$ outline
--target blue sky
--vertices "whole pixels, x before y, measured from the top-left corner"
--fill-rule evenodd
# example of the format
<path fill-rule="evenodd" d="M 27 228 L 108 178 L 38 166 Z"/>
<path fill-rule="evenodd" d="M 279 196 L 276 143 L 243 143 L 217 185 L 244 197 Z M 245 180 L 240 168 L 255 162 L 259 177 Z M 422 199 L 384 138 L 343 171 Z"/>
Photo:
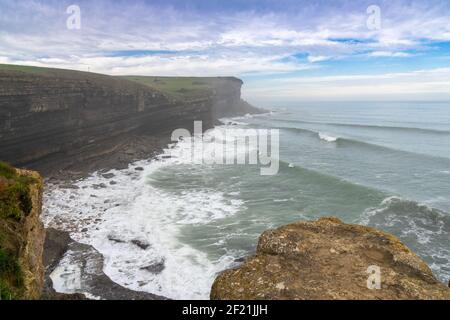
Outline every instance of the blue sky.
<path fill-rule="evenodd" d="M 138 1 L 90 1 L 0 0 L 0 63 L 22 64 L 75 69 L 116 75 L 129 74 L 142 75 L 195 76 L 234 75 L 244 79 L 243 96 L 253 103 L 266 104 L 304 100 L 450 100 L 450 1 L 415 1 L 411 0 L 381 1 L 346 0 L 326 1 L 317 0 L 273 1 L 258 0 Z M 77 4 L 81 11 L 81 28 L 74 30 L 66 28 L 67 6 Z M 373 11 L 366 12 L 370 5 L 375 5 L 380 9 L 379 24 L 375 29 L 366 23 L 373 17 Z"/>

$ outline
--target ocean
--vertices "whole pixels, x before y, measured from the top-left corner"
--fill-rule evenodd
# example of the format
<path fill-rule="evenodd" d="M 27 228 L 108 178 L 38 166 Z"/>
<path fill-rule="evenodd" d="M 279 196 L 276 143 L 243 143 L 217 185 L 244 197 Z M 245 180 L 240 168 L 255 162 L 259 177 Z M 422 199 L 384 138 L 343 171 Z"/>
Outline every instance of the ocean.
<path fill-rule="evenodd" d="M 108 171 L 115 177 L 105 177 L 99 171 L 75 183 L 80 189 L 64 189 L 47 186 L 43 217 L 45 225 L 70 231 L 74 239 L 93 246 L 105 257 L 105 273 L 114 281 L 128 288 L 154 293 L 175 299 L 207 299 L 213 281 L 218 272 L 236 265 L 246 256 L 254 252 L 259 235 L 265 230 L 299 220 L 313 220 L 323 216 L 336 216 L 345 222 L 369 225 L 396 235 L 426 262 L 441 281 L 446 282 L 450 279 L 450 104 L 437 102 L 347 102 L 302 103 L 274 108 L 270 113 L 222 120 L 225 124 L 214 129 L 221 130 L 228 128 L 280 129 L 280 167 L 277 175 L 263 176 L 256 165 L 220 165 L 194 164 L 183 156 L 187 143 L 183 141 L 172 145 L 159 157 L 130 164 L 129 169 Z M 51 275 L 56 289 L 63 292 L 83 292 L 89 289 L 77 287 L 75 268 L 67 257 Z M 135 243 L 148 245 L 145 249 Z"/>

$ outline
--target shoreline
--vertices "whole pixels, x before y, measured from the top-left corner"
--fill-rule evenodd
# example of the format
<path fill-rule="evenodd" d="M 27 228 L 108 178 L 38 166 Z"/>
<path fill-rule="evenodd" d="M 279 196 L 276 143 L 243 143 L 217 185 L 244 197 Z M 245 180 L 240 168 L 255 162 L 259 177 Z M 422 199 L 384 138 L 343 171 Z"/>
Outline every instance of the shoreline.
<path fill-rule="evenodd" d="M 53 224 L 49 226 L 45 223 L 46 229 L 50 241 L 46 242 L 44 248 L 44 256 L 53 257 L 51 261 L 45 261 L 45 288 L 44 294 L 47 298 L 66 299 L 84 299 L 97 296 L 85 295 L 81 293 L 66 293 L 57 291 L 50 276 L 58 267 L 66 255 L 70 254 L 75 257 L 74 261 L 80 265 L 87 264 L 78 262 L 90 260 L 102 265 L 101 269 L 97 267 L 96 275 L 88 275 L 88 282 L 95 285 L 89 285 L 96 292 L 108 292 L 107 296 L 101 296 L 102 298 L 111 299 L 165 300 L 169 298 L 157 294 L 129 289 L 114 281 L 103 272 L 103 265 L 104 255 L 91 245 L 82 243 L 71 237 L 71 233 L 80 231 L 68 230 L 72 227 L 64 227 L 64 224 Z M 102 158 L 95 159 L 98 160 L 88 164 L 80 163 L 76 166 L 70 167 L 70 170 L 60 170 L 51 172 L 44 180 L 44 188 L 48 191 L 54 189 L 80 189 L 74 184 L 96 174 L 116 184 L 113 173 L 106 173 L 110 171 L 131 169 L 136 176 L 132 179 L 138 179 L 143 169 L 138 162 L 151 162 L 160 160 L 157 156 L 164 155 L 164 149 L 168 149 L 173 142 L 169 141 L 170 135 L 166 137 L 137 137 L 134 141 L 123 148 L 117 149 L 104 162 Z M 108 184 L 98 186 L 99 189 L 107 190 Z M 226 125 L 217 119 L 216 125 Z M 92 219 L 82 215 L 81 220 Z M 121 239 L 109 239 L 121 243 Z M 109 198 L 104 201 L 109 203 Z M 206 126 L 205 131 L 210 128 Z M 144 144 L 149 141 L 153 143 Z M 55 242 L 55 238 L 60 240 Z M 97 287 L 102 289 L 97 291 Z M 135 168 L 131 168 L 136 164 Z"/>

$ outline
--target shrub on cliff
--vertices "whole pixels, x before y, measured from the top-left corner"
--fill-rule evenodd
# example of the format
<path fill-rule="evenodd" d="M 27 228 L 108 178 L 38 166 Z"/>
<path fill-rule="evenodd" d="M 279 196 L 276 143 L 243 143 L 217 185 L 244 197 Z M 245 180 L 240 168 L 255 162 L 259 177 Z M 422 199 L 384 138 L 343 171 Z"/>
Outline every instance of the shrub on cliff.
<path fill-rule="evenodd" d="M 16 173 L 16 170 L 4 162 L 0 162 L 0 217 L 5 218 L 12 218 L 16 220 L 20 220 L 31 212 L 32 208 L 32 202 L 29 193 L 29 184 L 34 182 L 33 178 L 21 176 Z"/>
<path fill-rule="evenodd" d="M 10 300 L 15 299 L 19 296 L 21 291 L 23 287 L 23 278 L 22 271 L 18 262 L 16 258 L 15 258 L 4 250 L 0 248 L 0 300 Z"/>
<path fill-rule="evenodd" d="M 0 176 L 1 176 L 7 179 L 15 178 L 17 175 L 15 169 L 8 164 L 4 162 L 0 162 Z"/>

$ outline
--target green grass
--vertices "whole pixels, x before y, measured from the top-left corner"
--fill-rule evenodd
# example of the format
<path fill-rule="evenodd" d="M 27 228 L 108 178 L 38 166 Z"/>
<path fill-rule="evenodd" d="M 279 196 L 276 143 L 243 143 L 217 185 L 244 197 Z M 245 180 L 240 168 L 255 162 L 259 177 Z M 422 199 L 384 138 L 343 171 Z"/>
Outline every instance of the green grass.
<path fill-rule="evenodd" d="M 34 178 L 19 175 L 17 171 L 7 163 L 0 162 L 0 300 L 9 300 L 18 299 L 23 295 L 24 283 L 22 270 L 15 254 L 20 248 L 16 248 L 14 237 L 16 237 L 14 230 L 17 230 L 17 226 L 20 226 L 20 221 L 32 211 L 32 202 L 30 194 L 30 183 L 36 182 Z"/>
<path fill-rule="evenodd" d="M 17 177 L 16 170 L 8 164 L 4 162 L 0 162 L 0 176 L 2 176 L 8 179 L 11 179 Z"/>
<path fill-rule="evenodd" d="M 29 184 L 35 182 L 33 178 L 17 175 L 16 170 L 4 162 L 0 162 L 0 177 L 4 177 L 0 182 L 0 218 L 11 218 L 17 221 L 20 221 L 30 213 L 32 209 L 32 201 L 29 192 Z"/>
<path fill-rule="evenodd" d="M 123 76 L 119 78 L 125 79 L 149 86 L 150 87 L 165 93 L 169 96 L 175 99 L 192 99 L 204 97 L 211 94 L 214 87 L 215 82 L 219 78 L 205 77 L 164 77 L 142 76 Z"/>
<path fill-rule="evenodd" d="M 50 71 L 55 71 L 60 70 L 62 69 L 48 68 L 40 67 L 28 66 L 18 65 L 0 64 L 0 71 L 17 71 L 29 73 L 46 74 Z"/>
<path fill-rule="evenodd" d="M 9 254 L 4 250 L 0 248 L 0 300 L 10 300 L 17 299 L 21 292 L 23 288 L 23 274 L 20 266 L 16 258 Z"/>

